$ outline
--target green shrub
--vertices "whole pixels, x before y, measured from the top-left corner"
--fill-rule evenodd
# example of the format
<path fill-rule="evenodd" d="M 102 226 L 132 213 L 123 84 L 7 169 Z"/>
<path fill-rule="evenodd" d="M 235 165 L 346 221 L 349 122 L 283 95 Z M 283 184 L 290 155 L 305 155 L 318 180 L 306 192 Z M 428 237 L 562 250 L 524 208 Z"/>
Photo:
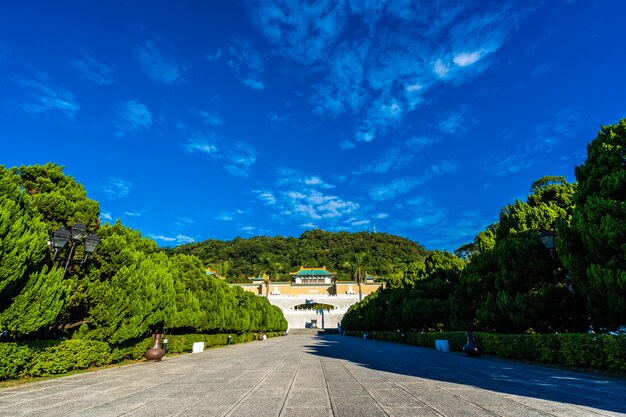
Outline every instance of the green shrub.
<path fill-rule="evenodd" d="M 7 380 L 28 377 L 57 375 L 76 370 L 120 362 L 124 360 L 140 360 L 146 351 L 152 344 L 152 338 L 130 340 L 122 344 L 111 346 L 104 342 L 77 338 L 63 341 L 47 341 L 0 343 L 0 380 Z M 167 353 L 172 354 L 191 352 L 193 342 L 204 342 L 206 348 L 227 345 L 228 334 L 187 334 L 185 335 L 165 335 L 168 340 Z M 243 333 L 239 334 L 231 334 L 231 344 L 248 342 L 254 340 L 255 333 Z M 276 337 L 282 335 L 282 331 L 265 333 L 268 337 Z"/>
<path fill-rule="evenodd" d="M 94 366 L 100 366 L 111 362 L 111 350 L 108 344 L 103 342 L 77 339 L 72 339 L 63 341 L 53 346 L 46 348 L 34 355 L 28 366 L 28 374 L 32 376 L 46 376 L 66 373 L 73 370 L 80 369 L 85 369 Z"/>
<path fill-rule="evenodd" d="M 619 371 L 626 371 L 626 336 L 577 334 L 568 333 L 562 334 L 502 334 L 482 333 L 476 332 L 475 336 L 484 353 L 503 358 L 534 361 L 543 363 L 582 367 L 586 367 Z M 461 351 L 466 342 L 465 332 L 428 332 L 416 333 L 345 331 L 345 335 L 360 337 L 366 332 L 371 339 L 408 343 L 419 346 L 434 348 L 436 339 L 443 339 L 448 340 L 451 351 Z"/>
<path fill-rule="evenodd" d="M 17 343 L 0 343 L 0 380 L 16 379 L 22 376 L 27 366 L 30 362 L 34 353 L 28 345 Z"/>

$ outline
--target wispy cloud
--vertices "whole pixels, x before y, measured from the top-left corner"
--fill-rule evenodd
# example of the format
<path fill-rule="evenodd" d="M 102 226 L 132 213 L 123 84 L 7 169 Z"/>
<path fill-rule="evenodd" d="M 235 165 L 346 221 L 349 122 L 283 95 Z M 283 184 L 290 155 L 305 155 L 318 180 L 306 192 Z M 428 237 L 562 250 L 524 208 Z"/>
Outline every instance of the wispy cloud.
<path fill-rule="evenodd" d="M 516 148 L 509 150 L 504 154 L 497 156 L 489 166 L 488 170 L 494 175 L 498 175 L 513 174 L 528 169 L 541 162 L 550 154 L 550 151 L 561 145 L 564 140 L 570 139 L 581 133 L 585 124 L 587 117 L 580 109 L 568 108 L 560 111 L 556 112 L 554 118 L 548 122 L 537 125 L 535 129 L 535 134 L 533 138 L 522 143 Z"/>
<path fill-rule="evenodd" d="M 215 220 L 224 221 L 233 221 L 234 219 L 233 215 L 227 212 L 223 212 L 214 217 Z"/>
<path fill-rule="evenodd" d="M 253 21 L 278 53 L 286 57 L 312 73 L 325 75 L 319 83 L 313 85 L 311 99 L 314 112 L 323 115 L 336 116 L 347 113 L 355 117 L 357 121 L 354 138 L 340 142 L 341 149 L 351 149 L 363 142 L 370 142 L 400 123 L 406 115 L 423 102 L 429 90 L 443 83 L 462 83 L 484 70 L 491 62 L 488 58 L 498 50 L 522 16 L 506 2 L 490 7 L 475 8 L 468 4 L 448 1 L 425 2 L 417 7 L 411 2 L 402 2 L 286 1 L 254 0 L 252 15 Z M 347 26 L 354 32 L 361 34 L 357 38 L 344 36 Z"/>
<path fill-rule="evenodd" d="M 285 186 L 304 188 L 313 187 L 323 189 L 330 189 L 335 187 L 335 186 L 326 182 L 319 175 L 308 175 L 299 170 L 282 167 L 278 167 L 277 172 L 278 178 L 275 184 L 280 187 Z"/>
<path fill-rule="evenodd" d="M 211 61 L 224 59 L 229 67 L 233 69 L 238 80 L 246 87 L 253 90 L 261 90 L 265 88 L 262 79 L 264 69 L 264 65 L 260 55 L 252 46 L 249 42 L 243 39 L 236 39 L 233 46 L 219 49 L 214 55 L 207 55 L 207 59 Z"/>
<path fill-rule="evenodd" d="M 100 218 L 103 220 L 107 221 L 111 221 L 113 219 L 111 213 L 109 212 L 101 212 L 100 214 Z"/>
<path fill-rule="evenodd" d="M 193 238 L 185 235 L 179 234 L 175 236 L 167 236 L 163 235 L 149 234 L 149 237 L 154 240 L 170 243 L 183 244 L 196 242 Z"/>
<path fill-rule="evenodd" d="M 114 70 L 112 66 L 97 61 L 87 54 L 82 57 L 70 60 L 70 65 L 75 68 L 82 77 L 98 85 L 104 86 L 112 84 L 114 80 L 113 74 Z"/>
<path fill-rule="evenodd" d="M 288 121 L 290 118 L 290 116 L 286 114 L 279 114 L 271 112 L 267 112 L 265 115 L 267 120 L 271 122 L 272 123 L 282 123 Z"/>
<path fill-rule="evenodd" d="M 24 100 L 18 105 L 21 109 L 32 116 L 46 115 L 53 116 L 57 115 L 67 119 L 72 119 L 81 107 L 75 100 L 74 96 L 70 91 L 65 88 L 52 84 L 46 73 L 39 72 L 33 77 L 28 77 L 18 76 L 11 78 L 14 83 L 23 88 L 24 92 Z"/>
<path fill-rule="evenodd" d="M 296 1 L 281 1 L 253 0 L 252 19 L 268 40 L 276 46 L 279 52 L 305 64 L 312 64 L 325 56 L 343 30 L 348 16 L 345 2 L 323 1 L 312 2 Z"/>
<path fill-rule="evenodd" d="M 213 135 L 206 135 L 196 132 L 192 137 L 188 138 L 187 142 L 183 143 L 182 145 L 184 149 L 191 153 L 198 152 L 203 153 L 209 155 L 215 154 L 218 149 L 216 144 L 217 140 Z"/>
<path fill-rule="evenodd" d="M 478 121 L 470 117 L 470 113 L 468 108 L 464 106 L 457 110 L 449 113 L 445 118 L 439 121 L 438 126 L 439 130 L 444 133 L 452 135 L 452 134 L 461 135 L 464 133 Z"/>
<path fill-rule="evenodd" d="M 246 226 L 242 226 L 238 227 L 238 230 L 246 234 L 247 235 L 254 235 L 258 236 L 262 235 L 266 235 L 270 232 L 269 231 L 265 229 L 257 227 L 258 226 L 244 225 Z"/>
<path fill-rule="evenodd" d="M 211 111 L 199 110 L 193 109 L 193 113 L 201 119 L 205 125 L 210 126 L 217 126 L 224 125 L 225 121 L 223 117 L 216 111 Z"/>
<path fill-rule="evenodd" d="M 390 171 L 402 168 L 409 164 L 421 150 L 437 142 L 438 139 L 426 136 L 412 137 L 405 141 L 397 143 L 386 150 L 380 158 L 353 171 L 353 174 L 358 175 L 366 173 L 371 173 L 384 174 Z"/>
<path fill-rule="evenodd" d="M 186 227 L 192 225 L 196 223 L 195 220 L 192 219 L 187 217 L 179 217 L 175 222 L 175 224 L 179 226 Z"/>
<path fill-rule="evenodd" d="M 148 77 L 158 84 L 179 84 L 185 80 L 185 76 L 188 66 L 185 62 L 178 58 L 174 54 L 164 50 L 151 41 L 147 41 L 142 45 L 135 49 L 134 56 Z"/>
<path fill-rule="evenodd" d="M 330 228 L 340 225 L 349 226 L 353 223 L 362 219 L 357 220 L 353 219 L 355 213 L 359 210 L 360 206 L 357 202 L 341 197 L 335 193 L 328 192 L 336 187 L 327 182 L 318 175 L 306 174 L 298 170 L 286 168 L 279 168 L 275 186 L 276 190 L 257 190 L 253 192 L 262 202 L 276 212 L 274 219 L 279 222 L 296 221 L 304 227 L 315 227 L 322 226 Z M 363 223 L 354 225 L 354 227 L 363 225 Z"/>
<path fill-rule="evenodd" d="M 115 134 L 118 138 L 129 134 L 137 134 L 149 129 L 152 124 L 152 116 L 146 105 L 143 104 L 135 100 L 131 100 L 120 104 L 116 111 L 118 117 L 115 123 L 116 130 Z"/>
<path fill-rule="evenodd" d="M 128 195 L 133 184 L 123 179 L 113 177 L 108 179 L 108 180 L 105 184 L 100 187 L 102 191 L 108 199 L 114 199 L 123 197 Z"/>
<path fill-rule="evenodd" d="M 392 199 L 399 195 L 404 194 L 423 184 L 436 176 L 456 172 L 458 168 L 455 162 L 451 160 L 446 160 L 436 164 L 431 165 L 420 177 L 409 177 L 399 178 L 386 183 L 377 184 L 372 186 L 369 191 L 370 198 L 375 201 L 383 201 Z"/>
<path fill-rule="evenodd" d="M 203 134 L 199 132 L 193 132 L 191 136 L 182 145 L 188 152 L 193 153 L 200 152 L 220 161 L 224 162 L 224 169 L 231 174 L 236 176 L 247 177 L 251 167 L 256 163 L 257 151 L 251 144 L 241 141 L 226 141 L 215 135 L 211 134 Z"/>
<path fill-rule="evenodd" d="M 428 241 L 428 246 L 439 249 L 452 251 L 469 242 L 480 232 L 486 229 L 486 227 L 498 220 L 490 216 L 485 216 L 475 210 L 458 210 L 449 212 L 440 222 L 434 223 L 429 230 L 435 238 Z M 440 226 L 445 223 L 445 227 Z"/>

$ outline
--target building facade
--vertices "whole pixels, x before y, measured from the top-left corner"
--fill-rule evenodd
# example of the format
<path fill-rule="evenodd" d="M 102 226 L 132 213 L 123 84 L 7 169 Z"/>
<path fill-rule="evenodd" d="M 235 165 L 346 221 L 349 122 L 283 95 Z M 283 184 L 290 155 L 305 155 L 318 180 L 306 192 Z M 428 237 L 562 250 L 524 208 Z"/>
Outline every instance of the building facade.
<path fill-rule="evenodd" d="M 271 282 L 265 274 L 254 277 L 249 277 L 250 283 L 231 283 L 259 296 L 267 296 L 270 303 L 281 308 L 291 328 L 305 328 L 310 327 L 327 328 L 337 328 L 343 316 L 349 307 L 359 301 L 359 288 L 357 283 L 353 281 L 337 281 L 336 273 L 328 271 L 325 267 L 317 268 L 307 268 L 301 267 L 298 271 L 290 273 L 291 281 L 285 282 Z M 376 282 L 375 277 L 368 275 L 366 282 L 361 284 L 361 295 L 365 297 L 384 286 L 384 282 Z"/>

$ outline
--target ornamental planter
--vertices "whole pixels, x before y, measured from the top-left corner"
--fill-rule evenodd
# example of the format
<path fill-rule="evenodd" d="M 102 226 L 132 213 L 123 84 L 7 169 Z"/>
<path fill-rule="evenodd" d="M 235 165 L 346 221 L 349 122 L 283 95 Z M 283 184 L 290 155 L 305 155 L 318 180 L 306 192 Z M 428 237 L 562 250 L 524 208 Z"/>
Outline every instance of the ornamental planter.
<path fill-rule="evenodd" d="M 153 343 L 152 347 L 147 350 L 144 354 L 144 358 L 149 361 L 160 361 L 165 354 L 165 350 L 161 348 L 161 340 L 163 336 L 162 333 L 152 334 Z"/>

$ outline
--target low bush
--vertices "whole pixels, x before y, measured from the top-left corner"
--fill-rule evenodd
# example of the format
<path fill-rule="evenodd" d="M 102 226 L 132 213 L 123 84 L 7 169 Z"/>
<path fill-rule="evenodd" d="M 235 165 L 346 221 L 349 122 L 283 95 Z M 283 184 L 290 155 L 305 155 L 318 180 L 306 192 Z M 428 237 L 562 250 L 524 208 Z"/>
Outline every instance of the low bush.
<path fill-rule="evenodd" d="M 566 333 L 562 334 L 500 334 L 482 333 L 476 332 L 475 336 L 484 353 L 504 358 L 533 361 L 542 363 L 612 370 L 617 371 L 626 371 L 626 336 L 583 334 Z M 366 332 L 369 338 L 397 342 L 404 342 L 415 345 L 434 348 L 436 339 L 443 339 L 448 340 L 451 351 L 461 351 L 466 342 L 465 332 L 431 332 L 417 333 L 345 331 L 345 335 L 361 337 Z"/>
<path fill-rule="evenodd" d="M 38 352 L 34 355 L 32 360 L 26 368 L 30 376 L 46 376 L 62 374 L 73 370 L 84 369 L 95 366 L 100 366 L 111 363 L 111 351 L 110 346 L 106 343 L 98 341 L 74 339 L 69 339 L 49 347 Z"/>
<path fill-rule="evenodd" d="M 71 371 L 120 362 L 124 360 L 139 360 L 152 344 L 152 338 L 145 338 L 127 342 L 123 344 L 112 346 L 104 342 L 76 338 L 60 341 L 6 342 L 0 343 L 0 380 L 9 380 L 30 377 L 60 375 Z M 193 342 L 204 342 L 206 347 L 222 346 L 227 344 L 228 334 L 188 334 L 184 335 L 165 335 L 168 340 L 167 353 L 172 354 L 191 352 Z M 255 333 L 244 333 L 240 334 L 231 334 L 231 344 L 248 342 L 254 340 Z M 282 332 L 265 333 L 269 337 L 280 336 Z"/>

